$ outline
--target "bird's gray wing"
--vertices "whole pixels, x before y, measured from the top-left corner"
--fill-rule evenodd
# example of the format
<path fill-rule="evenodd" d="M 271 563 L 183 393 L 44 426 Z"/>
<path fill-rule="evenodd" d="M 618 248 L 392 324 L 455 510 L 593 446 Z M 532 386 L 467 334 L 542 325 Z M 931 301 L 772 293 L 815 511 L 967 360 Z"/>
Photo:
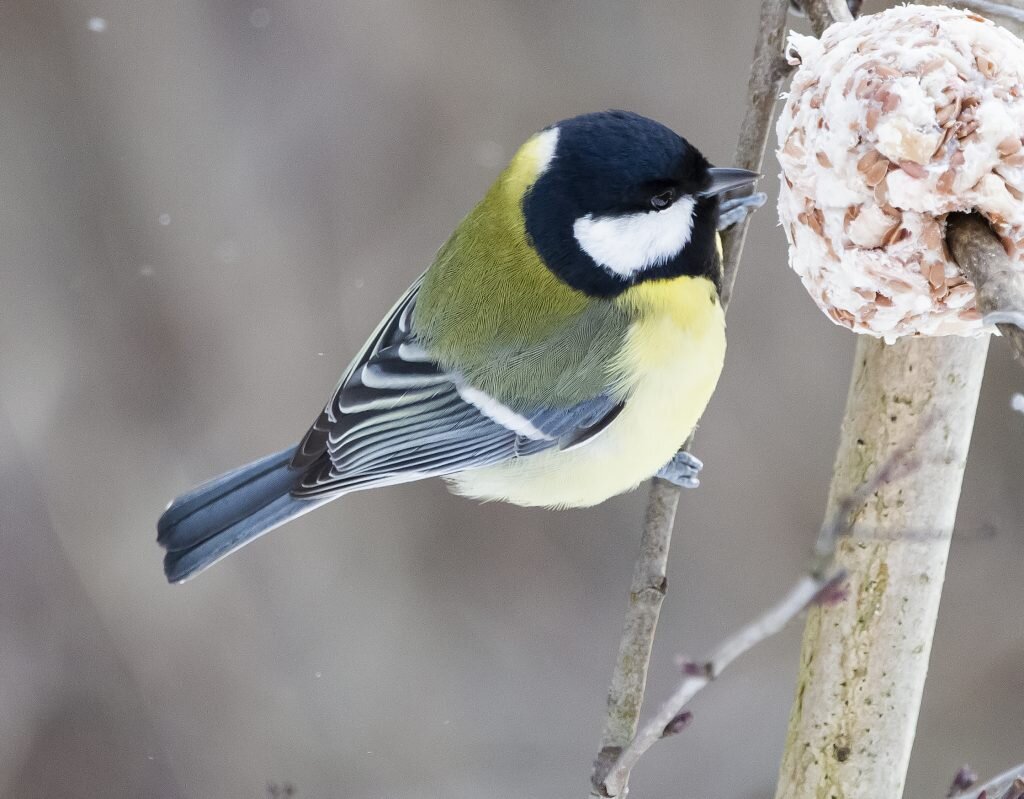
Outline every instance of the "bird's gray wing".
<path fill-rule="evenodd" d="M 608 425 L 621 409 L 622 403 L 605 393 L 565 408 L 537 407 L 513 410 L 466 383 L 459 374 L 442 369 L 417 342 L 412 332 L 412 317 L 420 282 L 416 282 L 394 307 L 347 370 L 333 396 L 296 451 L 291 466 L 305 472 L 295 496 L 317 496 L 447 474 L 504 461 L 556 447 L 564 449 L 583 445 Z"/>

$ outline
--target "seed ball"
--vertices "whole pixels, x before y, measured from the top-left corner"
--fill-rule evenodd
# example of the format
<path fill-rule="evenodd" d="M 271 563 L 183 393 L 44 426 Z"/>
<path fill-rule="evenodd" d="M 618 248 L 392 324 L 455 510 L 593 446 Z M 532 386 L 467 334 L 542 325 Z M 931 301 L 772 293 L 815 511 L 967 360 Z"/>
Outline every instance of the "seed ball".
<path fill-rule="evenodd" d="M 790 264 L 818 305 L 837 324 L 891 341 L 906 335 L 976 335 L 986 331 L 975 305 L 975 289 L 961 274 L 944 243 L 947 214 L 978 211 L 988 219 L 1014 263 L 1024 271 L 1024 42 L 976 13 L 939 6 L 908 5 L 830 27 L 820 40 L 791 33 L 786 56 L 798 68 L 777 126 L 781 172 L 779 215 L 790 246 Z"/>

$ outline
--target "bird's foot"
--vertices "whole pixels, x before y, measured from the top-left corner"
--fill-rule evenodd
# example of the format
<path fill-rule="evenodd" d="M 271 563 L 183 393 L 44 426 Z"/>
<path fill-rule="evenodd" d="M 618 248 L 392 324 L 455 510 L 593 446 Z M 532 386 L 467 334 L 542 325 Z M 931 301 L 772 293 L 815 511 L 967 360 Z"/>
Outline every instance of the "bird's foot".
<path fill-rule="evenodd" d="M 689 453 L 681 450 L 657 473 L 657 477 L 664 479 L 681 488 L 695 488 L 699 486 L 699 481 L 698 477 L 703 465 L 702 461 Z"/>
<path fill-rule="evenodd" d="M 765 192 L 758 192 L 749 195 L 727 199 L 720 202 L 717 224 L 718 230 L 724 230 L 743 221 L 751 213 L 766 204 L 768 197 Z"/>

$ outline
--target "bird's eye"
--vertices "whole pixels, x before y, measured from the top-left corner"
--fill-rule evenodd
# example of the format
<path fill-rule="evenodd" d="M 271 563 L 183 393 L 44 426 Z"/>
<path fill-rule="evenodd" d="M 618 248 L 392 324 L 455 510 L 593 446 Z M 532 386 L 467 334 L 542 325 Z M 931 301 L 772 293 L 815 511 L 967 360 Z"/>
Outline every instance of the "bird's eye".
<path fill-rule="evenodd" d="M 650 206 L 656 211 L 660 211 L 669 207 L 677 199 L 677 192 L 675 188 L 669 188 L 651 197 L 650 202 Z"/>

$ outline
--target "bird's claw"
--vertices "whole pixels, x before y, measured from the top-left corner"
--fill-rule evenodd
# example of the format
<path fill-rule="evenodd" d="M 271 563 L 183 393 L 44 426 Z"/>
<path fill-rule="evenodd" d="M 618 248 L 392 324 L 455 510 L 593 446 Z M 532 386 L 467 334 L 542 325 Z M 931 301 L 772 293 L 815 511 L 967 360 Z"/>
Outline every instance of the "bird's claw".
<path fill-rule="evenodd" d="M 657 476 L 681 488 L 696 488 L 700 485 L 698 477 L 703 465 L 702 461 L 686 451 L 681 450 L 658 472 Z"/>
<path fill-rule="evenodd" d="M 768 198 L 767 194 L 763 192 L 758 192 L 752 194 L 723 200 L 720 204 L 717 222 L 717 227 L 720 231 L 742 222 L 748 215 L 765 204 Z"/>

